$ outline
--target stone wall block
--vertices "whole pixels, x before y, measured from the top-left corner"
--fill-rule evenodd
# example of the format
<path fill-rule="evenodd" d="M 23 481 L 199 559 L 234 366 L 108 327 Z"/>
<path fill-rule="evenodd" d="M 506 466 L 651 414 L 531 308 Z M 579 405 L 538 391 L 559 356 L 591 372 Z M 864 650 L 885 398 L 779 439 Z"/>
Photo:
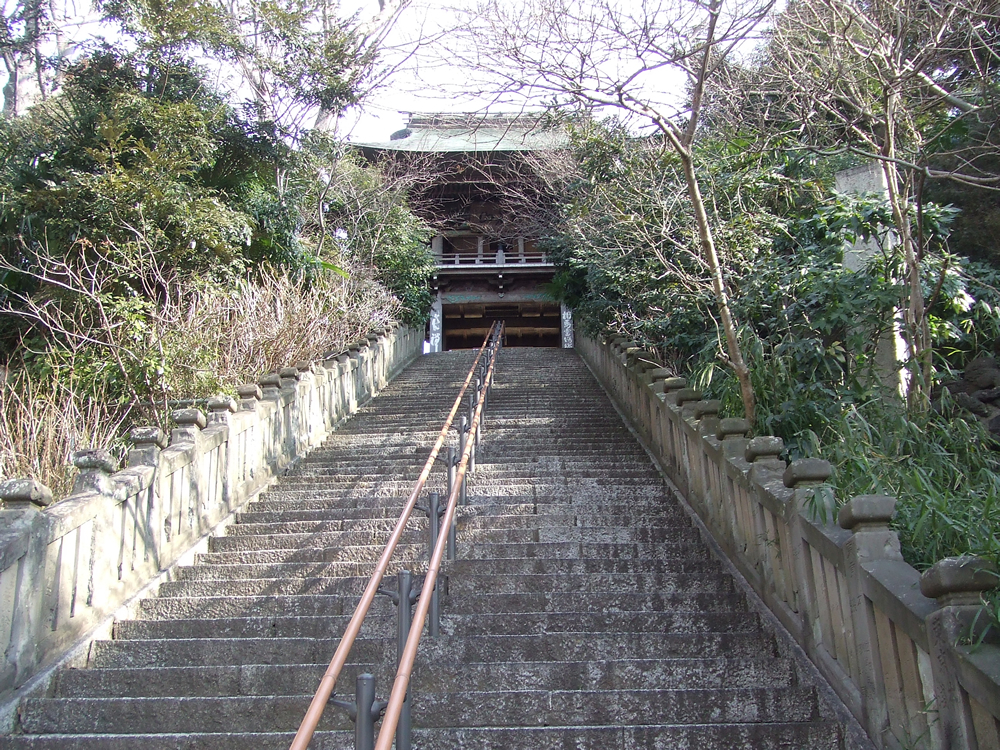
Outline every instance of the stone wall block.
<path fill-rule="evenodd" d="M 256 384 L 246 384 L 238 387 L 237 390 L 240 400 L 240 411 L 256 411 L 258 403 L 263 397 L 263 393 L 261 387 Z"/>
<path fill-rule="evenodd" d="M 229 415 L 237 412 L 239 407 L 234 399 L 228 396 L 221 395 L 210 398 L 207 405 L 210 413 L 209 420 L 214 423 L 228 423 Z"/>
<path fill-rule="evenodd" d="M 289 388 L 294 388 L 301 379 L 303 374 L 295 367 L 285 367 L 280 369 L 278 373 L 280 386 L 282 389 Z"/>
<path fill-rule="evenodd" d="M 930 598 L 936 599 L 941 606 L 979 605 L 982 593 L 995 589 L 1000 585 L 1000 579 L 996 565 L 982 558 L 971 555 L 946 558 L 936 563 L 922 574 L 920 581 L 921 593 Z"/>
<path fill-rule="evenodd" d="M 72 456 L 72 463 L 79 470 L 73 485 L 73 494 L 91 492 L 113 497 L 114 493 L 111 481 L 111 474 L 117 470 L 117 465 L 108 451 L 97 449 L 88 449 L 74 452 Z"/>
<path fill-rule="evenodd" d="M 133 428 L 128 435 L 133 447 L 129 450 L 127 462 L 129 466 L 156 466 L 160 451 L 168 446 L 167 437 L 159 427 L 151 426 Z"/>
<path fill-rule="evenodd" d="M 721 401 L 715 399 L 710 400 L 702 400 L 695 402 L 692 408 L 693 417 L 696 421 L 700 420 L 705 416 L 717 416 L 721 408 Z"/>
<path fill-rule="evenodd" d="M 33 507 L 45 507 L 52 503 L 53 497 L 51 490 L 46 486 L 31 478 L 13 478 L 0 482 L 0 501 L 5 509 L 23 509 Z"/>
<path fill-rule="evenodd" d="M 924 572 L 920 580 L 921 593 L 936 600 L 940 607 L 927 617 L 927 632 L 941 732 L 948 747 L 984 747 L 978 742 L 976 723 L 962 686 L 961 673 L 957 650 L 978 643 L 978 648 L 996 651 L 998 639 L 994 628 L 989 627 L 988 618 L 983 616 L 982 594 L 996 588 L 1000 579 L 995 565 L 981 558 L 969 555 L 943 559 Z"/>
<path fill-rule="evenodd" d="M 280 391 L 282 387 L 282 379 L 278 373 L 269 373 L 260 377 L 259 384 L 262 390 L 262 394 L 263 398 L 271 400 L 277 400 L 281 396 Z"/>
<path fill-rule="evenodd" d="M 198 408 L 174 410 L 171 414 L 171 420 L 179 426 L 171 431 L 171 444 L 188 443 L 196 443 L 202 431 L 207 425 L 207 420 L 205 416 Z"/>

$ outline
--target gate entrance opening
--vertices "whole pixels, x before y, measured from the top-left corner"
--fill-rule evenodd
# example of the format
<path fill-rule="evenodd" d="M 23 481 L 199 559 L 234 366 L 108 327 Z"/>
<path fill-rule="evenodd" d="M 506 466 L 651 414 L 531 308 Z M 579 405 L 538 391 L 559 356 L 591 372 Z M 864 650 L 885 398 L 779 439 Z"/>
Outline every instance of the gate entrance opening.
<path fill-rule="evenodd" d="M 561 343 L 560 304 L 552 302 L 532 302 L 528 303 L 473 304 L 446 304 L 442 305 L 443 329 L 442 349 L 447 350 L 469 348 L 478 348 L 496 320 L 506 320 L 506 345 L 518 347 L 559 347 Z"/>

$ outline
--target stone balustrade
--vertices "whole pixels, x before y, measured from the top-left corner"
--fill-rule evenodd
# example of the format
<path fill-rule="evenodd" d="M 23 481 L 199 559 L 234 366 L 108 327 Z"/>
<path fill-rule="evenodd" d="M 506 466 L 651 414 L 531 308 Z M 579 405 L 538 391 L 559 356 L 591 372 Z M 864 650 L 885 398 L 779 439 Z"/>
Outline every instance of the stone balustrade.
<path fill-rule="evenodd" d="M 349 350 L 318 363 L 299 362 L 238 389 L 239 400 L 223 396 L 208 401 L 208 415 L 197 409 L 181 409 L 171 414 L 176 427 L 167 438 L 159 428 L 141 427 L 132 430 L 127 466 L 119 470 L 106 451 L 80 451 L 72 458 L 79 471 L 71 495 L 53 504 L 50 490 L 31 479 L 10 479 L 0 483 L 0 639 L 5 651 L 0 666 L 0 701 L 97 632 L 120 608 L 235 511 L 326 436 L 338 424 L 376 394 L 422 351 L 423 332 L 393 325 L 352 345 Z"/>
<path fill-rule="evenodd" d="M 897 535 L 889 526 L 896 499 L 882 496 L 855 496 L 838 510 L 831 491 L 822 484 L 831 475 L 828 462 L 807 458 L 785 466 L 779 437 L 748 437 L 749 425 L 742 419 L 720 418 L 718 402 L 704 400 L 682 380 L 645 362 L 637 345 L 618 336 L 602 343 L 577 331 L 576 348 L 732 562 L 815 663 L 877 745 L 888 749 L 1000 749 L 1000 647 L 995 628 L 985 634 L 987 618 L 980 604 L 981 592 L 997 586 L 997 571 L 979 558 L 952 558 L 938 563 L 922 575 L 903 560 Z"/>

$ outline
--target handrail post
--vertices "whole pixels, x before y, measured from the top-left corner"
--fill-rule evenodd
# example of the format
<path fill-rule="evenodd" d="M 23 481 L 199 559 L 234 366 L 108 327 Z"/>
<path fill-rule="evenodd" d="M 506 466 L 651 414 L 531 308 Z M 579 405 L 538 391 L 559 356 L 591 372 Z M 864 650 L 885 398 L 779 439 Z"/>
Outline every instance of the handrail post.
<path fill-rule="evenodd" d="M 332 699 L 330 702 L 347 710 L 350 718 L 355 724 L 355 750 L 373 750 L 375 741 L 375 724 L 385 710 L 388 704 L 384 701 L 377 701 L 375 697 L 375 676 L 369 673 L 362 673 L 357 676 L 355 701 Z"/>
<path fill-rule="evenodd" d="M 447 545 L 447 559 L 453 562 L 456 558 L 456 521 L 453 519 L 449 527 Z"/>
<path fill-rule="evenodd" d="M 454 447 L 449 447 L 447 454 L 447 496 L 450 497 L 455 482 L 456 472 L 456 457 Z"/>
<path fill-rule="evenodd" d="M 397 635 L 397 669 L 401 662 L 412 623 L 412 606 L 420 594 L 412 590 L 412 573 L 408 570 L 403 569 L 397 573 L 398 585 Z M 408 690 L 403 706 L 396 732 L 396 750 L 411 750 L 411 740 L 412 724 L 410 691 Z"/>
<path fill-rule="evenodd" d="M 432 492 L 429 497 L 428 512 L 429 521 L 430 551 L 433 551 L 439 535 L 440 513 L 440 495 L 436 492 Z"/>
<path fill-rule="evenodd" d="M 430 493 L 429 507 L 430 525 L 430 538 L 429 559 L 432 555 L 438 540 L 440 529 L 440 518 L 441 510 L 439 493 Z M 430 637 L 438 637 L 440 616 L 439 601 L 439 591 L 435 581 L 433 589 L 429 592 L 431 599 L 428 629 Z"/>
<path fill-rule="evenodd" d="M 406 569 L 400 569 L 397 574 L 397 591 L 393 591 L 380 588 L 378 592 L 388 597 L 397 608 L 397 669 L 401 662 L 412 624 L 412 607 L 421 593 L 413 588 L 412 572 Z M 396 732 L 396 750 L 411 750 L 412 742 L 412 720 L 410 691 L 408 690 L 401 709 L 400 717 Z"/>
<path fill-rule="evenodd" d="M 468 419 L 463 415 L 460 420 L 459 429 L 460 438 L 459 451 L 459 455 L 464 455 L 465 451 L 468 431 Z M 463 505 L 467 504 L 466 483 L 463 475 L 458 504 Z"/>

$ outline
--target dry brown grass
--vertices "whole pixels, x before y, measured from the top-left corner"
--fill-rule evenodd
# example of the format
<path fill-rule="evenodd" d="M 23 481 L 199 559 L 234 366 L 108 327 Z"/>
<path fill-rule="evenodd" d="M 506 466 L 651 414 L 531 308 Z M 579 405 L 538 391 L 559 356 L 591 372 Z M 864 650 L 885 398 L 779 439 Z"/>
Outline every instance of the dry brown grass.
<path fill-rule="evenodd" d="M 73 451 L 88 448 L 102 448 L 114 450 L 129 414 L 111 399 L 97 396 L 83 397 L 77 391 L 78 384 L 64 374 L 55 373 L 44 379 L 32 379 L 22 371 L 9 374 L 0 384 L 0 478 L 17 477 L 32 477 L 50 487 L 56 497 L 62 497 L 69 493 L 76 472 L 69 459 Z"/>
<path fill-rule="evenodd" d="M 116 270 L 100 258 L 88 266 L 57 261 L 37 274 L 43 293 L 13 301 L 5 311 L 30 321 L 48 348 L 36 354 L 32 368 L 12 367 L 0 385 L 0 477 L 32 477 L 49 486 L 59 498 L 71 488 L 73 473 L 68 461 L 71 452 L 85 447 L 123 451 L 122 435 L 133 424 L 158 424 L 165 427 L 173 401 L 227 392 L 270 371 L 341 349 L 372 331 L 383 328 L 399 310 L 399 302 L 362 267 L 350 268 L 349 279 L 327 272 L 309 280 L 285 274 L 270 274 L 225 285 L 203 279 L 160 274 L 152 261 L 137 274 L 135 268 Z M 126 273 L 148 285 L 138 297 L 122 296 L 120 278 Z"/>

